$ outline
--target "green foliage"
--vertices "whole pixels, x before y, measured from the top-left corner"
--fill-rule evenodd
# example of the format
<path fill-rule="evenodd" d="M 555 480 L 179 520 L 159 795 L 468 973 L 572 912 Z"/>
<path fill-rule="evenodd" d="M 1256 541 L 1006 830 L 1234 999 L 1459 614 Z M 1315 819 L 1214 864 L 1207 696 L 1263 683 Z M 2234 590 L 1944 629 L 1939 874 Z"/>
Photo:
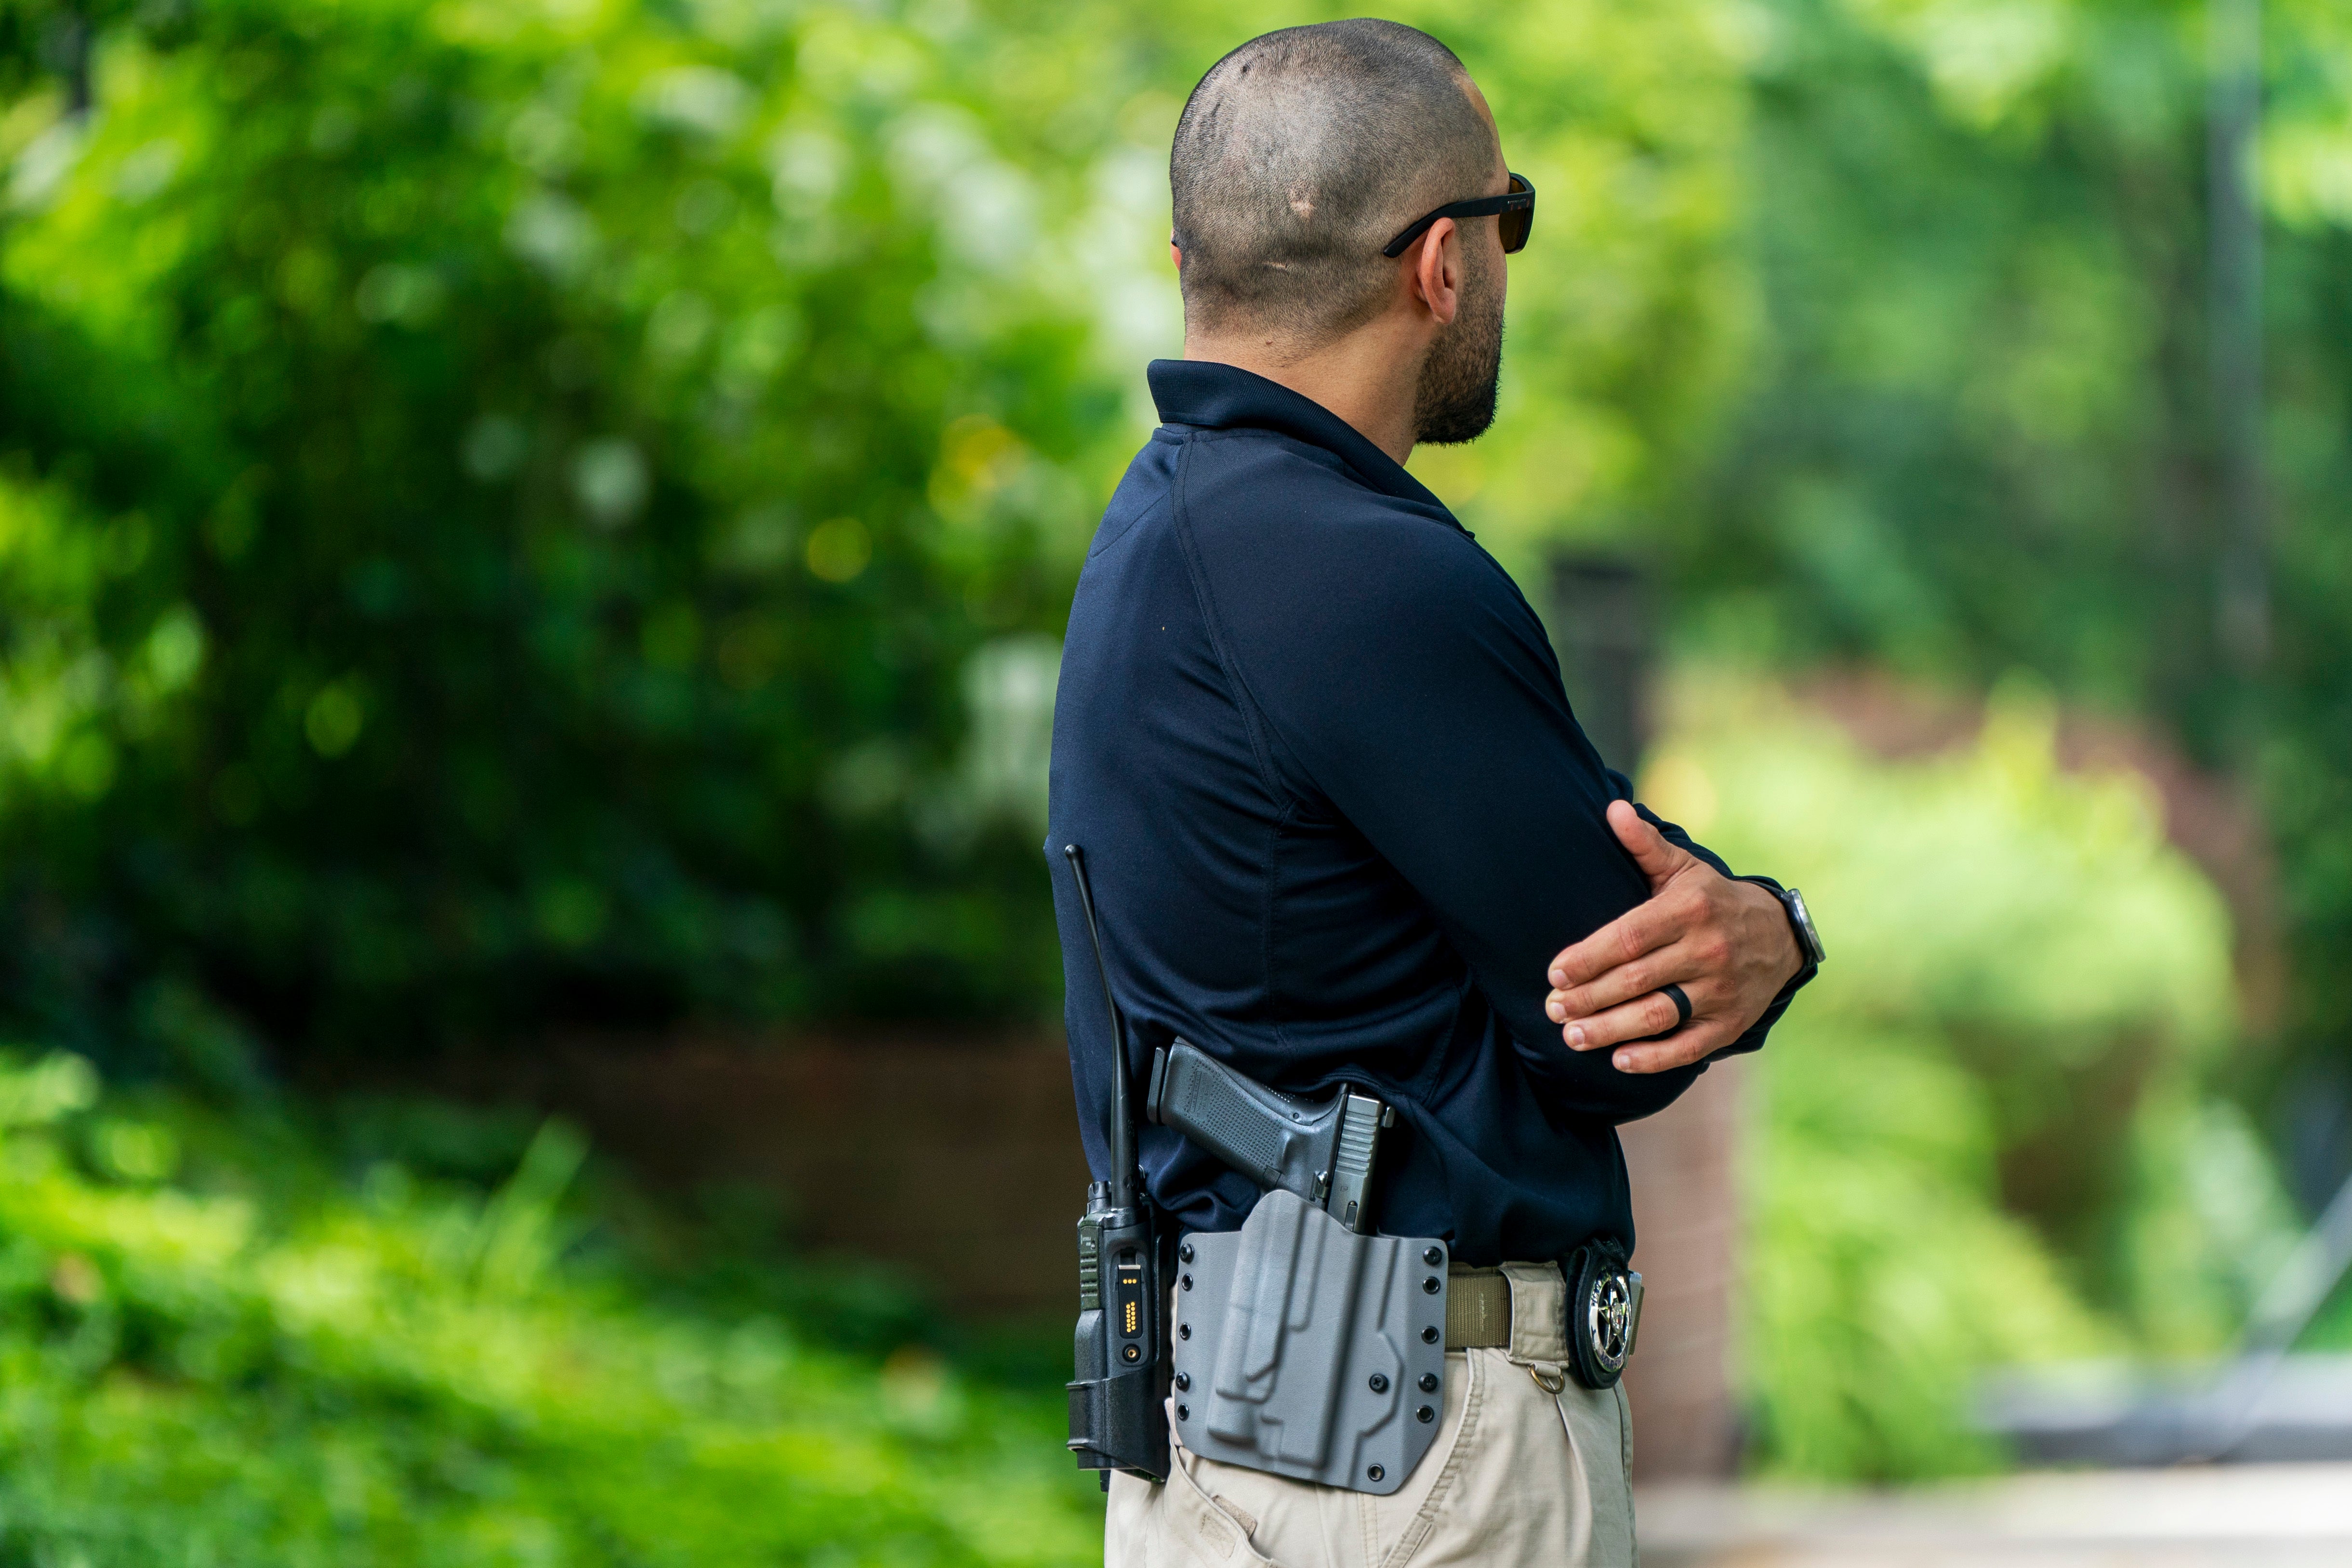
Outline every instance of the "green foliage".
<path fill-rule="evenodd" d="M 1860 658 L 1939 681 L 1980 685 L 2022 664 L 2087 706 L 2152 717 L 2203 761 L 2254 786 L 2276 837 L 2284 900 L 2299 961 L 2299 1006 L 2282 1030 L 2305 1051 L 2343 1053 L 2352 1003 L 2342 956 L 2352 938 L 2351 557 L 2341 548 L 2352 393 L 2352 199 L 2343 175 L 2352 141 L 2345 8 L 2312 3 L 2267 5 L 2259 187 L 2267 214 L 2265 455 L 2273 592 L 2272 654 L 2254 676 L 2233 672 L 2215 629 L 2225 519 L 2212 381 L 2207 118 L 2210 6 L 2030 0 L 1778 0 L 1752 11 L 1746 252 L 1759 307 L 1756 349 L 1702 478 L 1664 518 L 1675 576 L 1701 608 L 1692 626 L 1717 653 L 1798 664 Z"/>
<path fill-rule="evenodd" d="M 2164 841 L 2147 788 L 2133 777 L 2074 778 L 2055 769 L 2049 701 L 2027 683 L 2004 686 L 1972 747 L 1928 761 L 1883 764 L 1752 685 L 1696 680 L 1685 691 L 1673 737 L 1644 775 L 1644 795 L 1739 863 L 1767 865 L 1806 890 L 1832 956 L 1759 1059 L 1748 1356 L 1765 1464 L 1788 1473 L 1895 1479 L 1985 1466 L 1999 1455 L 1967 1428 L 1969 1385 L 1988 1365 L 2137 1349 L 2169 1355 L 2223 1347 L 2294 1234 L 2291 1214 L 2244 1121 L 2206 1087 L 2232 1013 L 2228 923 L 2213 889 Z"/>
<path fill-rule="evenodd" d="M 223 1092 L 250 1091 L 250 1051 L 216 1000 L 282 1050 L 372 1051 L 682 1017 L 1034 1017 L 1057 974 L 1034 839 L 1055 637 L 1093 515 L 1146 418 L 1139 364 L 1178 341 L 1165 236 L 1164 148 L 1184 91 L 1234 41 L 1328 6 L 468 0 L 0 5 L 0 1006 L 39 1037 Z M 2305 1037 L 2343 1040 L 2352 924 L 2352 557 L 2340 547 L 2352 337 L 2344 16 L 2312 0 L 2273 5 L 2262 186 L 2270 213 L 2277 639 L 2262 681 L 2226 676 L 2211 632 L 2217 495 L 2206 379 L 2203 8 L 2037 0 L 1518 0 L 1405 8 L 1460 48 L 1544 199 L 1534 246 L 1516 259 L 1502 420 L 1489 440 L 1415 465 L 1531 585 L 1555 540 L 1613 538 L 1663 552 L 1696 644 L 1785 664 L 1852 658 L 1974 685 L 2025 665 L 2072 698 L 2149 716 L 2262 782 L 2304 965 Z M 1726 852 L 1815 890 L 1840 956 L 1765 1061 L 1757 1366 L 1772 1462 L 1789 1469 L 1900 1475 L 1985 1461 L 1958 1422 L 1967 1370 L 1993 1355 L 2217 1343 L 2284 1223 L 2252 1136 L 2205 1089 L 2231 1011 L 2223 922 L 2127 785 L 2062 780 L 2023 697 L 1967 759 L 1885 770 L 1733 713 L 1653 769 L 1659 795 L 1706 779 Z M 84 1384 L 54 1383 L 57 1430 L 122 1433 L 163 1409 L 186 1440 L 52 1445 L 58 1497 L 195 1497 L 230 1453 L 295 1506 L 335 1511 L 346 1441 L 366 1529 L 425 1531 L 515 1496 L 505 1415 L 465 1426 L 448 1501 L 371 1511 L 441 1461 L 341 1435 L 334 1411 L 433 1402 L 279 1305 L 270 1258 L 313 1258 L 318 1214 L 359 1228 L 362 1305 L 489 1280 L 551 1344 L 647 1318 L 548 1271 L 559 1144 L 445 1256 L 428 1197 L 316 1199 L 300 1212 L 154 1181 L 173 1140 L 59 1107 L 19 1138 L 85 1213 L 215 1242 L 208 1275 L 54 1269 L 115 1254 L 69 1226 L 24 1278 L 52 1304 L 10 1331 L 77 1339 L 140 1279 L 183 1280 L 101 1334 Z M 565 1475 L 596 1474 L 625 1439 L 541 1409 L 569 1372 L 517 1352 L 527 1430 Z M 142 1355 L 156 1344 L 263 1345 L 218 1378 Z M 691 1316 L 661 1330 L 694 1366 L 725 1354 Z M 239 1424 L 289 1435 L 282 1470 L 236 1447 Z M 653 1410 L 669 1385 L 622 1370 L 614 1408 Z M 451 1307 L 415 1343 L 505 1333 Z M 942 1520 L 912 1479 L 883 1510 Z M 5 1093 L 78 1094 L 65 1068 Z M 650 1444 L 646 1498 L 680 1473 Z"/>
<path fill-rule="evenodd" d="M 2352 1289 L 2338 1287 L 2299 1343 L 2299 1348 L 2318 1351 L 2352 1351 Z"/>
<path fill-rule="evenodd" d="M 2095 1353 L 2110 1341 L 2070 1290 L 2048 1251 L 2019 1221 L 1999 1211 L 1990 1096 L 1936 1036 L 1848 1030 L 1808 1021 L 1774 1040 L 1770 1062 L 1760 1069 L 1759 1145 L 1752 1158 L 1746 1374 L 1759 1414 L 1757 1460 L 1768 1472 L 1891 1480 L 1992 1467 L 1999 1451 L 1967 1425 L 1970 1382 L 1987 1365 Z"/>
<path fill-rule="evenodd" d="M 82 1058 L 59 1054 L 0 1063 L 0 1554 L 13 1561 L 124 1564 L 412 1563 L 1076 1564 L 1100 1549 L 1093 1489 L 1056 1462 L 1053 1408 L 992 1391 L 926 1350 L 904 1348 L 878 1367 L 823 1350 L 776 1313 L 657 1291 L 626 1252 L 581 1244 L 598 1215 L 565 1199 L 583 1149 L 560 1124 L 542 1128 L 493 1192 L 434 1177 L 379 1152 L 344 1177 L 317 1137 L 265 1110 L 224 1118 L 179 1101 L 107 1098 Z"/>
<path fill-rule="evenodd" d="M 965 660 L 994 635 L 1055 624 L 1090 497 L 1069 469 L 1116 403 L 1079 364 L 1085 334 L 1024 255 L 1058 197 L 992 149 L 950 47 L 896 21 L 728 13 L 685 25 L 631 9 L 213 5 L 166 36 L 119 28 L 99 54 L 100 115 L 50 122 L 17 156 L 19 212 L 0 255 L 5 415 L 21 471 L 5 497 L 10 741 L 0 779 L 16 906 L 54 909 L 55 936 L 21 959 L 18 992 L 81 998 L 167 953 L 285 1037 L 476 1032 L 582 1011 L 607 1020 L 714 1012 L 1024 1010 L 1053 972 L 1027 836 L 957 772 Z M 885 763 L 844 808 L 844 756 Z"/>
<path fill-rule="evenodd" d="M 1140 361 L 1177 344 L 1164 232 L 1165 138 L 1198 71 L 1247 32 L 1319 11 L 821 6 L 228 2 L 100 15 L 87 117 L 43 66 L 74 13 L 20 3 L 0 148 L 12 171 L 0 273 L 0 852 L 18 930 L 3 984 L 16 1013 L 100 1051 L 124 1000 L 160 977 L 203 987 L 292 1048 L 481 1039 L 574 1018 L 1034 1015 L 1057 974 L 1034 843 L 1053 641 L 1092 518 L 1141 422 Z M 1515 361 L 1507 451 L 1453 475 L 1511 539 L 1532 539 L 1569 471 L 1591 505 L 1659 487 L 1696 404 L 1723 375 L 1736 75 L 1704 7 L 1537 0 L 1467 19 L 1430 11 L 1477 65 L 1549 200 L 1550 246 L 1517 268 L 1521 316 L 1562 348 Z"/>
<path fill-rule="evenodd" d="M 1708 438 L 1748 344 L 1748 309 L 1735 243 L 1740 220 L 1738 152 L 1747 117 L 1738 19 L 1714 5 L 1677 3 L 1633 7 L 1591 1 L 1507 6 L 1425 5 L 1397 15 L 1443 36 L 1467 63 L 1495 109 L 1507 161 L 1538 187 L 1536 237 L 1510 264 L 1506 371 L 1496 428 L 1475 445 L 1417 450 L 1412 465 L 1534 592 L 1541 591 L 1544 548 L 1564 538 L 1616 534 L 1663 507 Z"/>

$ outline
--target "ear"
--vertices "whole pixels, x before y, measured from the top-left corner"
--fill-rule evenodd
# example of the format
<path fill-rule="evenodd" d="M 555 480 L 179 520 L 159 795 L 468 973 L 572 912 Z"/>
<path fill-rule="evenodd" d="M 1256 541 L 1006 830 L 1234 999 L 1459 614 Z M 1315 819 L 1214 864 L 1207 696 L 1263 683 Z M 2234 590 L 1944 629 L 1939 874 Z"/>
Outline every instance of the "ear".
<path fill-rule="evenodd" d="M 1413 258 L 1412 290 L 1440 326 L 1450 326 L 1458 312 L 1463 272 L 1457 225 L 1454 218 L 1442 218 L 1430 228 L 1410 254 Z"/>
<path fill-rule="evenodd" d="M 1182 265 L 1181 247 L 1172 238 L 1170 245 L 1170 251 L 1172 263 L 1180 272 Z"/>

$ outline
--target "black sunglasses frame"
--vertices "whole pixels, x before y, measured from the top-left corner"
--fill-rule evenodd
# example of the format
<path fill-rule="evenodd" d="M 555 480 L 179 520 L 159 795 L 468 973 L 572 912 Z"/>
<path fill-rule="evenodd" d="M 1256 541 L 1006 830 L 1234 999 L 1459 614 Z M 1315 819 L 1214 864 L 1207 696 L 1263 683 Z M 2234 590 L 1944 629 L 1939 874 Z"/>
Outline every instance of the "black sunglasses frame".
<path fill-rule="evenodd" d="M 1505 254 L 1515 254 L 1523 248 L 1531 231 L 1536 193 L 1531 182 L 1517 172 L 1509 173 L 1511 189 L 1505 194 L 1449 204 L 1428 213 L 1400 233 L 1382 251 L 1383 256 L 1394 259 L 1439 220 L 1450 217 L 1457 219 L 1495 214 L 1505 218 L 1500 229 Z M 1508 220 L 1522 214 L 1516 225 Z"/>

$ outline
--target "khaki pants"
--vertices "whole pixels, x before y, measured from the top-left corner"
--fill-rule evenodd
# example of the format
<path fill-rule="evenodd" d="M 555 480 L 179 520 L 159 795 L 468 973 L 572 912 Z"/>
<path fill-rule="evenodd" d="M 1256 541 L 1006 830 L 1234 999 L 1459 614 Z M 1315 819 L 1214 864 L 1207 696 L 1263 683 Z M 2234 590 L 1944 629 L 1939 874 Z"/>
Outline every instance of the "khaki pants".
<path fill-rule="evenodd" d="M 1169 1482 L 1159 1487 L 1121 1473 L 1112 1476 L 1106 1531 L 1106 1568 L 1434 1568 L 1460 1563 L 1501 1568 L 1631 1568 L 1636 1562 L 1630 1479 L 1631 1428 L 1623 1389 L 1591 1392 L 1563 1375 L 1564 1291 L 1557 1265 L 1509 1265 L 1514 1317 L 1511 1346 L 1447 1353 L 1444 1422 L 1431 1448 L 1398 1493 L 1379 1497 L 1302 1482 L 1202 1458 L 1176 1446 Z"/>

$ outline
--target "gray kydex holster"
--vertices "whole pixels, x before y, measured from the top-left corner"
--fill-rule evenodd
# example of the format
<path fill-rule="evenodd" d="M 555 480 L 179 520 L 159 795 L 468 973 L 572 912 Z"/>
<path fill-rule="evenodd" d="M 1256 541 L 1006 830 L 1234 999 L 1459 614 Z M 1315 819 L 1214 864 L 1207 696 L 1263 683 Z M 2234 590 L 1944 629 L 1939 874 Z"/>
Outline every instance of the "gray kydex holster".
<path fill-rule="evenodd" d="M 1188 1235 L 1176 1303 L 1179 1327 L 1174 1347 L 1176 1427 L 1186 1448 L 1204 1457 L 1294 1479 L 1384 1496 L 1398 1490 L 1432 1445 L 1442 1419 L 1447 1260 L 1445 1245 L 1434 1239 L 1358 1234 L 1286 1189 L 1265 1192 L 1238 1232 Z"/>

